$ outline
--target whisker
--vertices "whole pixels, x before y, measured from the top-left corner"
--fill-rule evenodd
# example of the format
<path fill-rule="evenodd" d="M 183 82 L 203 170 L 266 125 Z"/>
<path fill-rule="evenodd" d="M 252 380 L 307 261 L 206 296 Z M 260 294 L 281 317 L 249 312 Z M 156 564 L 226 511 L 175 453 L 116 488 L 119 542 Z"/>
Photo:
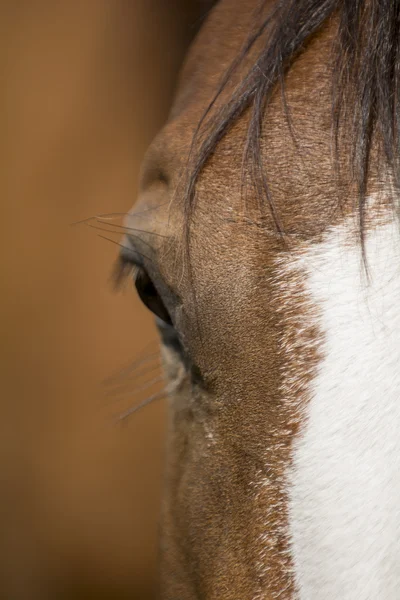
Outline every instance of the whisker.
<path fill-rule="evenodd" d="M 102 228 L 91 224 L 88 222 L 84 224 L 88 227 L 99 231 L 101 231 L 107 233 L 118 235 L 120 235 L 120 232 Z M 140 239 L 140 243 L 145 245 L 149 248 L 152 249 L 152 248 L 151 244 L 150 244 L 141 238 Z M 139 253 L 135 248 L 135 252 Z M 124 246 L 122 245 L 122 247 L 126 247 Z M 115 225 L 112 226 L 115 227 Z M 139 236 L 134 236 L 137 237 Z"/>
<path fill-rule="evenodd" d="M 112 398 L 114 400 L 119 402 L 123 399 L 143 392 L 147 390 L 158 383 L 164 381 L 164 375 L 159 375 L 149 380 L 141 386 L 137 387 L 130 391 L 126 389 L 118 391 L 111 391 L 105 393 L 108 399 Z M 108 402 L 106 402 L 106 406 L 112 402 L 111 400 Z"/>
<path fill-rule="evenodd" d="M 135 373 L 133 377 L 129 378 L 125 378 L 125 381 L 119 385 L 109 386 L 105 393 L 107 395 L 117 394 L 121 391 L 126 390 L 127 387 L 137 384 L 139 379 L 146 375 L 148 375 L 155 372 L 156 370 L 161 368 L 161 362 L 159 362 L 146 369 L 142 369 L 138 374 Z"/>
<path fill-rule="evenodd" d="M 120 217 L 128 216 L 133 213 L 127 212 L 112 212 L 110 213 L 104 213 L 97 215 L 92 216 L 79 220 L 70 223 L 70 226 L 75 226 L 86 222 L 96 218 L 109 219 Z M 135 212 L 135 217 L 138 217 L 145 213 L 155 210 L 164 206 L 166 206 L 170 203 L 168 201 L 157 206 L 147 208 L 139 212 Z"/>
<path fill-rule="evenodd" d="M 106 396 L 101 404 L 102 407 L 106 408 L 113 405 L 118 404 L 125 400 L 137 400 L 139 395 L 146 391 L 163 382 L 165 383 L 165 379 L 163 375 L 158 375 L 150 379 L 140 387 L 136 387 L 131 390 L 122 391 L 114 393 L 106 393 L 105 396 Z M 154 392 L 155 393 L 159 390 L 155 389 Z"/>
<path fill-rule="evenodd" d="M 134 406 L 122 413 L 117 417 L 117 422 L 121 422 L 133 414 L 137 412 L 155 401 L 156 401 L 165 397 L 167 393 L 164 389 L 162 391 L 155 394 L 146 399 L 135 406 Z"/>
<path fill-rule="evenodd" d="M 159 350 L 148 355 L 144 356 L 142 355 L 149 349 L 156 344 L 158 345 L 158 340 L 154 340 L 148 344 L 140 357 L 131 363 L 122 368 L 119 372 L 112 375 L 103 380 L 103 385 L 109 385 L 116 381 L 120 377 L 122 378 L 143 364 L 149 362 L 150 360 L 160 356 Z"/>
<path fill-rule="evenodd" d="M 117 224 L 111 224 L 110 226 L 124 230 L 147 234 L 156 236 L 164 239 L 168 239 L 168 236 L 163 235 L 159 233 L 141 229 L 139 228 L 135 228 Z M 98 222 L 102 223 L 105 220 L 100 218 L 96 217 L 95 217 Z M 142 238 L 141 241 L 143 241 Z"/>
<path fill-rule="evenodd" d="M 107 237 L 100 234 L 97 234 L 97 236 L 108 241 L 117 245 L 122 248 L 126 249 L 126 246 L 123 244 L 112 239 Z M 153 263 L 153 261 L 147 256 L 135 250 L 136 253 L 147 260 L 151 263 Z"/>
<path fill-rule="evenodd" d="M 129 216 L 129 212 L 116 212 L 114 213 L 106 213 L 97 215 L 93 215 L 89 217 L 79 220 L 70 223 L 70 226 L 75 226 L 80 224 L 84 224 L 94 219 L 98 219 L 109 220 L 122 217 Z"/>

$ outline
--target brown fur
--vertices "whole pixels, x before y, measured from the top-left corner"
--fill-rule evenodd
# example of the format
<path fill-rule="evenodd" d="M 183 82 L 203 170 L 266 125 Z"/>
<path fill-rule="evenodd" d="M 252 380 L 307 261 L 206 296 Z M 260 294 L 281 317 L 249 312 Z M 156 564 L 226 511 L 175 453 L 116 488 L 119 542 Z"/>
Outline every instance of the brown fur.
<path fill-rule="evenodd" d="M 179 196 L 180 179 L 196 125 L 215 92 L 220 75 L 228 67 L 249 32 L 256 1 L 222 0 L 212 13 L 193 46 L 184 69 L 170 120 L 150 148 L 144 166 L 140 201 L 129 223 L 168 237 L 144 236 L 143 252 L 151 255 L 150 275 L 167 282 L 164 302 L 175 317 L 176 326 L 203 378 L 204 385 L 195 385 L 171 352 L 164 350 L 166 369 L 173 381 L 162 525 L 160 595 L 167 600 L 211 600 L 294 599 L 295 589 L 288 538 L 285 473 L 290 464 L 292 441 L 302 422 L 302 411 L 307 400 L 307 386 L 318 359 L 319 333 L 303 288 L 302 275 L 294 270 L 282 282 L 281 261 L 305 242 L 315 242 L 328 225 L 339 221 L 349 209 L 344 193 L 340 210 L 331 153 L 330 55 L 336 26 L 334 19 L 312 38 L 286 78 L 286 91 L 300 151 L 285 120 L 279 88 L 267 111 L 262 145 L 268 180 L 286 232 L 286 244 L 274 231 L 270 213 L 261 210 L 251 186 L 243 199 L 240 176 L 247 115 L 242 116 L 222 142 L 197 181 L 198 201 L 190 241 L 193 282 L 187 276 L 182 236 L 184 216 Z"/>

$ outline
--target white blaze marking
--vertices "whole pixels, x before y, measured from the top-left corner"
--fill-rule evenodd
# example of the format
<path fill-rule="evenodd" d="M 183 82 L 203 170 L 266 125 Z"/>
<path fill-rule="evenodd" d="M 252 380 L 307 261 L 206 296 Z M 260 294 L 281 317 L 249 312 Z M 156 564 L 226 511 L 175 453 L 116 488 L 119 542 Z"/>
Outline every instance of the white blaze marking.
<path fill-rule="evenodd" d="M 307 274 L 306 290 L 320 312 L 319 323 L 325 337 L 322 347 L 323 358 L 311 387 L 311 398 L 306 410 L 306 423 L 294 445 L 293 467 L 289 475 L 290 491 L 290 529 L 295 573 L 301 600 L 398 600 L 400 596 L 400 226 L 394 221 L 379 226 L 367 235 L 366 247 L 371 279 L 368 286 L 362 272 L 359 247 L 352 243 L 348 227 L 333 229 L 321 243 L 309 248 L 296 262 Z"/>

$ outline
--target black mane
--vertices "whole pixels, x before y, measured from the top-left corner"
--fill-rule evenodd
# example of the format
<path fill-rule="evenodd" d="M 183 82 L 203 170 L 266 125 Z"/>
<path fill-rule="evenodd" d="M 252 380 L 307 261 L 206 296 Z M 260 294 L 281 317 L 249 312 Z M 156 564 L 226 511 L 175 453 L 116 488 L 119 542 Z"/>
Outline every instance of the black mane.
<path fill-rule="evenodd" d="M 337 157 L 340 146 L 340 131 L 350 129 L 351 147 L 346 146 L 351 177 L 358 191 L 358 205 L 362 245 L 366 186 L 373 135 L 377 134 L 383 155 L 397 185 L 399 169 L 399 100 L 400 0 L 278 0 L 273 11 L 267 18 L 262 16 L 267 3 L 263 0 L 260 4 L 259 21 L 242 50 L 224 76 L 216 95 L 201 120 L 194 137 L 185 194 L 186 222 L 190 223 L 195 204 L 195 187 L 197 179 L 207 161 L 232 125 L 247 108 L 251 111 L 244 154 L 244 159 L 271 211 L 278 231 L 284 233 L 264 176 L 260 146 L 264 112 L 277 82 L 282 81 L 286 72 L 311 36 L 319 30 L 326 21 L 334 15 L 339 19 L 335 51 L 332 87 L 333 126 Z M 267 29 L 265 45 L 254 64 L 250 69 L 237 90 L 222 108 L 214 111 L 216 101 L 225 88 L 233 73 L 243 62 L 257 40 L 261 40 Z"/>

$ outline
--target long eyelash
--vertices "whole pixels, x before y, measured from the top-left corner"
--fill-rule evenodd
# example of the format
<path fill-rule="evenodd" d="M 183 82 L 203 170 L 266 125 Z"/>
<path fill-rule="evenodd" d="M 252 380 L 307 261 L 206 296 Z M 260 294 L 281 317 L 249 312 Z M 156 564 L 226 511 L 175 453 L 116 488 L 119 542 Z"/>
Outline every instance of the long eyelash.
<path fill-rule="evenodd" d="M 147 235 L 151 235 L 165 239 L 168 237 L 159 233 L 146 230 L 127 226 L 114 223 L 109 223 L 104 219 L 96 218 L 97 222 L 101 224 L 107 225 L 107 226 L 116 228 L 125 232 L 143 233 Z M 103 230 L 112 233 L 119 233 L 114 231 L 110 230 Z M 145 240 L 141 240 L 143 244 Z M 149 246 L 151 245 L 147 244 Z"/>
<path fill-rule="evenodd" d="M 70 224 L 72 226 L 83 224 L 89 221 L 94 219 L 98 220 L 101 219 L 106 220 L 110 220 L 123 217 L 127 217 L 131 214 L 128 212 L 113 212 L 109 213 L 103 213 L 75 221 Z M 147 208 L 139 212 L 135 212 L 135 216 L 138 217 L 142 216 L 143 214 L 151 211 L 155 211 L 159 208 L 170 205 L 168 201 L 157 206 Z"/>
<path fill-rule="evenodd" d="M 135 279 L 139 272 L 140 268 L 137 264 L 133 263 L 129 258 L 123 256 L 119 256 L 115 262 L 112 272 L 112 277 L 113 287 L 115 291 L 120 291 L 122 288 L 128 277 Z"/>
<path fill-rule="evenodd" d="M 124 250 L 126 251 L 127 249 L 126 245 L 122 243 L 116 241 L 103 235 L 99 234 L 97 234 L 97 236 L 116 245 L 120 247 Z M 150 263 L 154 262 L 148 257 L 148 256 L 142 253 L 140 253 L 135 250 L 136 254 L 140 257 L 147 260 Z"/>
<path fill-rule="evenodd" d="M 112 234 L 119 234 L 120 232 L 124 232 L 128 234 L 132 237 L 139 237 L 139 234 L 143 233 L 147 235 L 150 235 L 164 239 L 167 239 L 167 236 L 159 233 L 140 228 L 136 228 L 111 222 L 109 221 L 116 217 L 108 217 L 105 215 L 101 215 L 97 216 L 94 216 L 71 223 L 72 226 L 83 225 L 89 228 Z M 143 239 L 141 239 L 141 243 L 147 246 L 151 249 L 151 244 Z M 93 225 L 92 221 L 95 221 L 98 225 Z M 139 212 L 137 216 L 141 216 Z M 97 226 L 102 225 L 103 227 Z"/>
<path fill-rule="evenodd" d="M 120 233 L 119 231 L 115 231 L 111 229 L 98 226 L 88 223 L 90 222 L 84 222 L 85 226 L 91 229 L 97 230 L 106 233 L 119 235 Z M 129 228 L 112 224 L 110 225 L 101 221 L 97 221 L 101 224 L 103 224 L 109 227 L 119 227 L 123 230 L 128 231 L 134 231 L 138 232 L 149 233 L 144 230 Z M 152 245 L 148 242 L 142 239 L 141 238 L 141 243 L 151 249 Z M 153 234 L 164 238 L 167 236 L 162 236 L 161 234 Z M 139 238 L 139 236 L 131 234 L 131 237 L 135 237 Z"/>

